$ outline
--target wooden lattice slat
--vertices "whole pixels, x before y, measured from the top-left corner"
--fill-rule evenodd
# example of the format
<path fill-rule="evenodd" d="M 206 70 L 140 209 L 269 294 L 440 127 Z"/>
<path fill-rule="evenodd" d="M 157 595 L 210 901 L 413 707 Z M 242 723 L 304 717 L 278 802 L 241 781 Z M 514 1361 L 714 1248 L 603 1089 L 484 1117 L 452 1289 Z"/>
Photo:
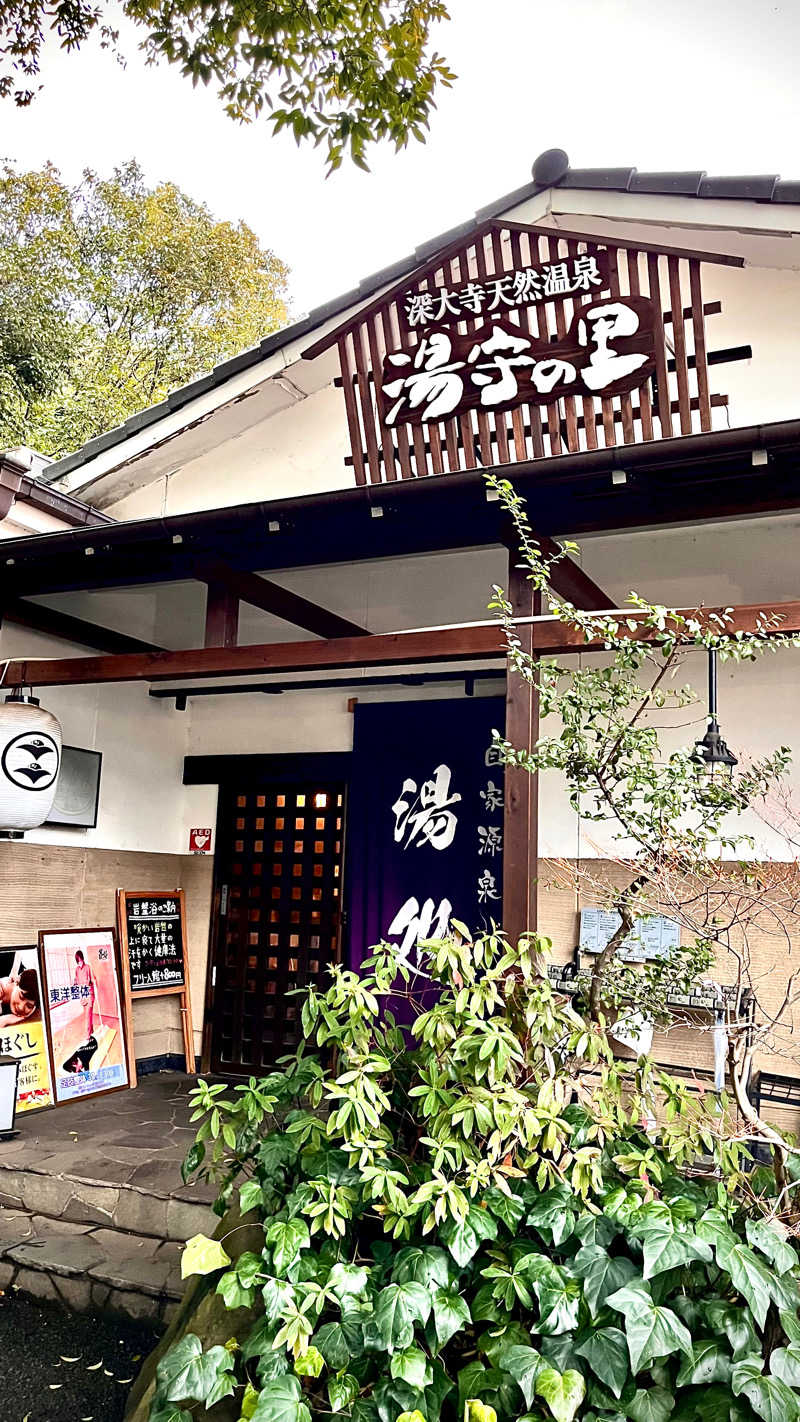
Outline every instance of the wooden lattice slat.
<path fill-rule="evenodd" d="M 712 410 L 726 401 L 710 391 L 705 321 L 721 304 L 702 305 L 701 262 L 731 259 L 644 244 L 631 245 L 498 219 L 478 230 L 469 240 L 451 244 L 408 280 L 368 306 L 327 339 L 338 342 L 352 465 L 357 483 L 442 475 L 464 469 L 499 466 L 624 444 L 672 437 L 677 427 L 682 435 L 712 429 Z M 522 371 L 518 402 L 498 408 L 481 402 L 465 362 L 473 333 L 481 342 L 495 320 L 533 340 L 533 356 L 540 361 L 552 350 L 553 357 L 574 361 L 579 372 L 585 365 L 586 326 L 578 344 L 578 324 L 585 309 L 605 300 L 635 303 L 652 341 L 648 363 L 637 386 L 634 372 L 619 377 L 608 393 L 591 393 L 574 378 L 561 395 L 539 396 Z M 453 367 L 462 378 L 461 408 L 432 421 L 423 419 L 425 404 L 405 406 L 386 424 L 393 403 L 383 390 L 385 361 L 392 352 L 408 352 L 409 363 L 399 374 L 425 372 L 420 344 L 438 329 L 453 340 Z M 595 259 L 592 283 L 567 285 L 562 294 L 531 298 L 528 305 L 509 305 L 519 287 L 508 286 L 495 294 L 491 283 L 528 267 L 548 269 L 561 262 L 574 274 L 577 258 Z M 494 310 L 444 312 L 437 325 L 435 313 L 442 289 L 457 293 L 470 282 L 483 283 L 494 298 Z M 421 323 L 405 304 L 410 295 L 431 297 Z M 547 289 L 565 273 L 550 270 Z M 310 356 L 325 346 L 324 340 L 310 349 Z M 623 344 L 620 352 L 641 347 Z"/>

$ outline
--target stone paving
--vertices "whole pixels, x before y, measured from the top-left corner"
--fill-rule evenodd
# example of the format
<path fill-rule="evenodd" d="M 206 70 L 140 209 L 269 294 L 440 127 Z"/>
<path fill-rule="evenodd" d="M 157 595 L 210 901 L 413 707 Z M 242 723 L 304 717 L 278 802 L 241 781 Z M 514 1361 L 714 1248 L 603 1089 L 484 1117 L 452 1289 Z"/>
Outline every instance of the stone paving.
<path fill-rule="evenodd" d="M 178 1269 L 182 1243 L 197 1232 L 212 1233 L 219 1222 L 209 1209 L 215 1190 L 203 1184 L 183 1186 L 179 1168 L 196 1129 L 188 1124 L 187 1094 L 194 1078 L 166 1073 L 144 1077 L 136 1090 L 73 1103 L 51 1111 L 18 1117 L 19 1138 L 0 1143 L 0 1288 L 16 1287 L 41 1298 L 56 1298 L 77 1309 L 113 1309 L 137 1317 L 166 1317 L 183 1290 Z"/>

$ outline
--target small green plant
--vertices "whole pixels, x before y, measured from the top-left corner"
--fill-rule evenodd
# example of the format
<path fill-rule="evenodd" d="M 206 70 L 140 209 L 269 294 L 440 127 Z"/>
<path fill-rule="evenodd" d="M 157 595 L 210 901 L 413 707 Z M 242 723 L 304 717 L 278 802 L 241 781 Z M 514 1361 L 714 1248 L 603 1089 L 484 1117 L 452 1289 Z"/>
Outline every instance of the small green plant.
<path fill-rule="evenodd" d="M 184 1422 L 229 1395 L 252 1422 L 310 1422 L 310 1416 L 340 1414 L 357 1422 L 494 1422 L 498 1419 L 724 1422 L 790 1422 L 800 1416 L 800 1328 L 797 1256 L 787 1228 L 774 1214 L 772 1172 L 756 1168 L 734 1136 L 724 1095 L 701 1097 L 647 1062 L 615 1061 L 604 1028 L 555 994 L 540 968 L 549 943 L 530 934 L 514 945 L 497 932 L 471 942 L 461 930 L 420 950 L 437 997 L 422 1004 L 407 965 L 385 944 L 356 972 L 337 966 L 327 992 L 304 994 L 305 1045 L 269 1077 L 231 1089 L 199 1083 L 194 1097 L 198 1136 L 185 1165 L 220 1182 L 219 1213 L 237 1201 L 263 1225 L 263 1248 L 231 1257 L 224 1245 L 198 1237 L 187 1246 L 186 1272 L 219 1273 L 215 1288 L 230 1309 L 253 1305 L 258 1319 L 248 1335 L 204 1353 L 198 1337 L 185 1335 L 161 1361 L 151 1422 Z M 402 997 L 414 1026 L 400 1031 L 390 1010 Z"/>

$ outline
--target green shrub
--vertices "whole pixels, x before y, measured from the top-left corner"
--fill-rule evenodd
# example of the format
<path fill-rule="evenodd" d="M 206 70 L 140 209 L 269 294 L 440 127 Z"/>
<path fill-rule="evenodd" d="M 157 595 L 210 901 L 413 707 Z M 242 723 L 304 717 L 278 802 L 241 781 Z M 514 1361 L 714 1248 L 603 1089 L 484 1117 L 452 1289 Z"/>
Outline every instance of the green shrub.
<path fill-rule="evenodd" d="M 185 1169 L 220 1177 L 220 1214 L 234 1195 L 264 1221 L 264 1249 L 231 1261 L 201 1236 L 187 1246 L 185 1273 L 222 1271 L 216 1288 L 231 1308 L 258 1303 L 260 1315 L 251 1335 L 206 1353 L 190 1333 L 162 1360 L 152 1422 L 188 1422 L 191 1407 L 231 1395 L 251 1422 L 310 1422 L 310 1415 L 340 1414 L 357 1422 L 493 1422 L 497 1419 L 724 1422 L 790 1422 L 800 1416 L 800 1329 L 797 1255 L 770 1196 L 772 1173 L 755 1167 L 738 1141 L 725 1096 L 699 1095 L 646 1062 L 615 1061 L 602 1022 L 588 1021 L 552 989 L 540 966 L 549 943 L 530 934 L 514 946 L 497 934 L 470 943 L 457 935 L 420 951 L 438 997 L 419 1002 L 420 979 L 384 944 L 358 973 L 337 967 L 325 994 L 306 993 L 302 1013 L 306 1043 L 280 1072 L 235 1088 L 198 1083 L 195 1118 L 202 1121 Z M 402 998 L 414 1028 L 402 1033 L 389 1010 Z"/>

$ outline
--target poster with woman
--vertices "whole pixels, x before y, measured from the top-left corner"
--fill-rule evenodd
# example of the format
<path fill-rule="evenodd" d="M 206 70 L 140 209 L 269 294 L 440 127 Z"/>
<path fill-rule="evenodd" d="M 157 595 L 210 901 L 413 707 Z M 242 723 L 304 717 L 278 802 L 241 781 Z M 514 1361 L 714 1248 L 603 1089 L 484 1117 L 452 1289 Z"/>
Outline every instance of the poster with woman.
<path fill-rule="evenodd" d="M 0 1055 L 16 1057 L 20 1062 L 17 1089 L 17 1112 L 28 1111 L 54 1104 L 43 993 L 39 962 L 39 951 L 35 945 L 0 949 Z"/>
<path fill-rule="evenodd" d="M 115 932 L 112 928 L 42 931 L 39 936 L 47 997 L 56 1103 L 128 1087 L 129 1083 L 120 969 Z"/>

